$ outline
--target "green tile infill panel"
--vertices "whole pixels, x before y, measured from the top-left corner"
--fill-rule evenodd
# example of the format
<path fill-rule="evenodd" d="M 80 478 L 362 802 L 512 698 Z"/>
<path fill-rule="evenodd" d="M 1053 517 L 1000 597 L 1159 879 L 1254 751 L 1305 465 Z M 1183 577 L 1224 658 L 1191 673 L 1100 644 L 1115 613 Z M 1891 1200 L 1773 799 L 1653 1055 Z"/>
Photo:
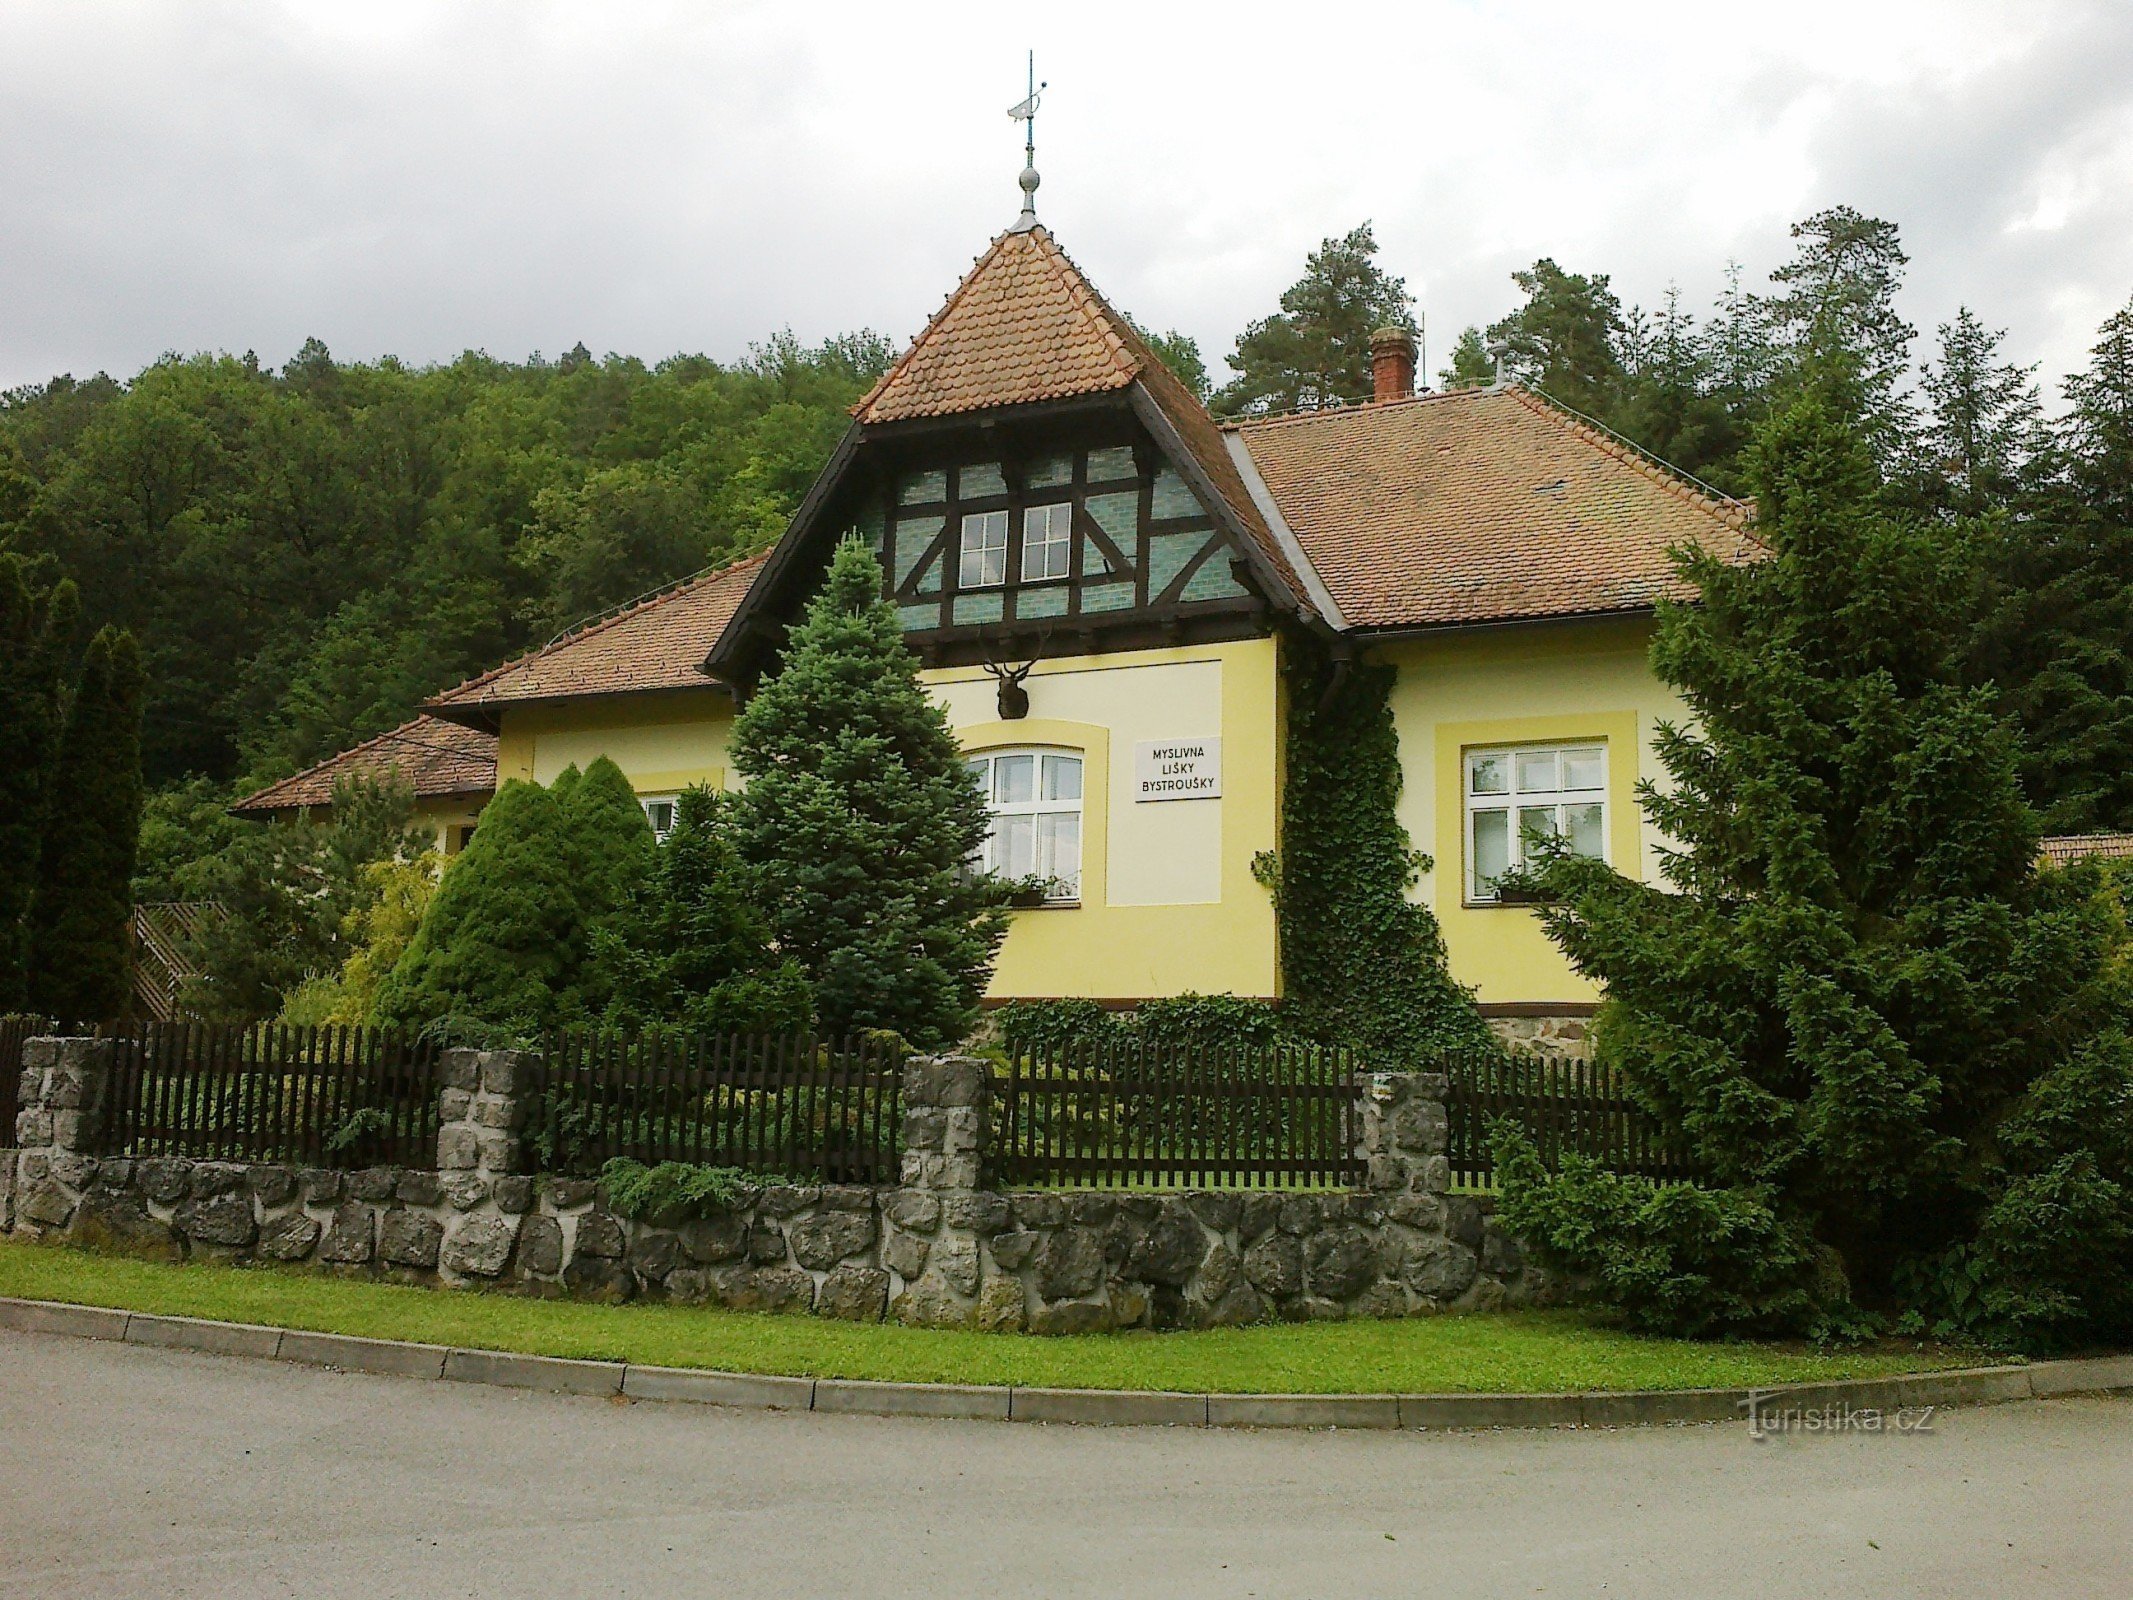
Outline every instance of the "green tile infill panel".
<path fill-rule="evenodd" d="M 1001 621 L 1004 615 L 1003 594 L 996 590 L 991 592 L 958 594 L 952 603 L 952 621 L 958 625 L 974 624 Z"/>
<path fill-rule="evenodd" d="M 1132 449 L 1128 447 L 1114 447 L 1088 451 L 1087 462 L 1087 482 L 1100 482 L 1131 479 L 1138 477 L 1138 469 Z"/>
<path fill-rule="evenodd" d="M 1179 598 L 1184 602 L 1245 597 L 1250 593 L 1237 579 L 1234 572 L 1234 561 L 1231 551 L 1225 546 L 1214 551 L 1186 583 Z"/>
<path fill-rule="evenodd" d="M 904 587 L 928 550 L 946 527 L 944 519 L 901 519 L 896 526 L 896 541 L 893 583 L 898 590 Z M 940 562 L 936 559 L 929 567 L 916 592 L 938 593 L 940 588 Z"/>
<path fill-rule="evenodd" d="M 1161 596 L 1208 540 L 1209 536 L 1206 532 L 1168 532 L 1149 535 L 1148 593 L 1151 603 Z"/>
<path fill-rule="evenodd" d="M 1026 486 L 1032 489 L 1069 486 L 1073 480 L 1073 460 L 1071 456 L 1060 455 L 1041 458 L 1030 463 L 1025 478 Z"/>
<path fill-rule="evenodd" d="M 1050 583 L 1018 589 L 1016 597 L 1017 619 L 1060 617 L 1067 613 L 1070 590 L 1065 584 Z"/>
<path fill-rule="evenodd" d="M 946 474 L 944 469 L 909 475 L 899 484 L 898 503 L 904 505 L 933 504 L 944 503 L 947 498 Z"/>
<path fill-rule="evenodd" d="M 1138 535 L 1139 497 L 1137 491 L 1089 495 L 1084 503 L 1086 511 L 1120 551 L 1130 557 L 1135 549 Z M 1094 570 L 1103 559 L 1101 551 L 1092 545 L 1084 557 L 1085 569 Z"/>
<path fill-rule="evenodd" d="M 1134 585 L 1129 580 L 1109 580 L 1086 583 L 1082 589 L 1080 605 L 1082 613 L 1131 609 L 1135 603 Z"/>
<path fill-rule="evenodd" d="M 1007 494 L 1006 480 L 1001 466 L 995 462 L 961 467 L 958 473 L 957 494 L 959 501 L 1002 496 Z"/>
<path fill-rule="evenodd" d="M 1205 516 L 1206 509 L 1180 475 L 1166 465 L 1157 472 L 1153 485 L 1152 516 L 1158 519 L 1167 519 Z"/>
<path fill-rule="evenodd" d="M 898 618 L 903 631 L 920 631 L 934 629 L 940 625 L 940 607 L 937 600 L 922 605 L 906 604 L 898 607 Z"/>

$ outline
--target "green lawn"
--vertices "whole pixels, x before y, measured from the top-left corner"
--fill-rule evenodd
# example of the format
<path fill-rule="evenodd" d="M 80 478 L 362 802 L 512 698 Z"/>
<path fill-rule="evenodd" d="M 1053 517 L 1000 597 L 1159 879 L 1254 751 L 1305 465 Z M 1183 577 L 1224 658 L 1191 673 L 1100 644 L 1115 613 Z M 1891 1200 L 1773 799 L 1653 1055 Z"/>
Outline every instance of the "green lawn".
<path fill-rule="evenodd" d="M 379 1284 L 293 1269 L 158 1265 L 40 1244 L 0 1242 L 0 1295 L 538 1354 L 776 1374 L 1031 1386 L 1241 1392 L 1496 1392 L 1729 1387 L 1867 1376 L 1978 1363 L 1978 1353 L 1912 1343 L 1839 1351 L 1768 1344 L 1709 1344 L 1635 1337 L 1573 1312 L 1533 1312 L 1170 1333 L 1050 1338 L 926 1330 L 654 1305 L 611 1307 Z"/>

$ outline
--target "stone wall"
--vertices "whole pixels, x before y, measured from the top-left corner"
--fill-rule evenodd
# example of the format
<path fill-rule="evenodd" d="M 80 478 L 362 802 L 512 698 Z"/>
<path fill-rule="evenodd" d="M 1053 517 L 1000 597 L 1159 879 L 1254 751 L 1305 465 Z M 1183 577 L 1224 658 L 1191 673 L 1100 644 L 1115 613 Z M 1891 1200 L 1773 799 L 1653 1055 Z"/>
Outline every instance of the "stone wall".
<path fill-rule="evenodd" d="M 514 1173 L 520 1105 L 535 1063 L 514 1052 L 449 1052 L 437 1170 L 332 1170 L 87 1155 L 110 1047 L 91 1041 L 32 1041 L 23 1080 L 23 1148 L 9 1163 L 15 1199 L 12 1229 L 163 1259 L 308 1263 L 337 1274 L 612 1301 L 643 1299 L 926 1325 L 1054 1332 L 1225 1325 L 1266 1320 L 1402 1315 L 1533 1302 L 1549 1287 L 1476 1197 L 1448 1195 L 1441 1077 L 1390 1073 L 1369 1080 L 1362 1119 L 1369 1188 L 1347 1192 L 1001 1192 L 982 1187 L 991 1113 L 991 1075 L 981 1061 L 917 1058 L 905 1068 L 903 1182 L 896 1188 L 774 1184 L 745 1186 L 732 1206 L 698 1217 L 623 1218 L 592 1181 Z"/>
<path fill-rule="evenodd" d="M 1592 1014 L 1589 1008 L 1538 1013 L 1524 1009 L 1492 1013 L 1484 1006 L 1484 1020 L 1500 1042 L 1514 1050 L 1564 1059 L 1591 1060 L 1593 1055 L 1591 1035 Z"/>

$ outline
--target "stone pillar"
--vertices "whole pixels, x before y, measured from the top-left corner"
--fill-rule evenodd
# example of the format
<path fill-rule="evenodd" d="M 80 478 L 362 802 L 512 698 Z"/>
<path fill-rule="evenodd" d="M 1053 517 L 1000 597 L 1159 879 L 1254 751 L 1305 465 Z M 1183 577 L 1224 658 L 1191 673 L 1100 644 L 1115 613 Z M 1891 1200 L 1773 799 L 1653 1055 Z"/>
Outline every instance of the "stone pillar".
<path fill-rule="evenodd" d="M 30 1039 L 24 1045 L 14 1141 L 18 1148 L 15 1163 L 16 1225 L 39 1231 L 64 1229 L 70 1221 L 98 1167 L 92 1153 L 101 1137 L 115 1050 L 114 1041 L 87 1037 L 44 1037 Z"/>
<path fill-rule="evenodd" d="M 542 1062 L 538 1053 L 513 1050 L 491 1051 L 457 1048 L 443 1053 L 436 1160 L 440 1190 L 451 1209 L 444 1215 L 437 1263 L 446 1281 L 493 1280 L 505 1272 L 519 1246 L 524 1217 L 533 1208 L 533 1179 L 521 1175 L 521 1135 L 533 1093 L 539 1085 Z"/>
<path fill-rule="evenodd" d="M 474 1172 L 491 1177 L 517 1173 L 520 1163 L 520 1135 L 540 1065 L 538 1053 L 515 1050 L 488 1051 L 460 1048 L 443 1052 L 436 1167 L 444 1174 Z"/>
<path fill-rule="evenodd" d="M 1417 1072 L 1363 1074 L 1358 1155 L 1366 1165 L 1366 1183 L 1373 1191 L 1404 1194 L 1444 1194 L 1450 1187 L 1446 1098 L 1448 1082 L 1445 1074 Z"/>
<path fill-rule="evenodd" d="M 983 1180 L 992 1131 L 992 1078 L 989 1064 L 973 1057 L 912 1057 L 903 1067 L 902 1180 L 904 1188 L 940 1191 L 979 1189 Z"/>

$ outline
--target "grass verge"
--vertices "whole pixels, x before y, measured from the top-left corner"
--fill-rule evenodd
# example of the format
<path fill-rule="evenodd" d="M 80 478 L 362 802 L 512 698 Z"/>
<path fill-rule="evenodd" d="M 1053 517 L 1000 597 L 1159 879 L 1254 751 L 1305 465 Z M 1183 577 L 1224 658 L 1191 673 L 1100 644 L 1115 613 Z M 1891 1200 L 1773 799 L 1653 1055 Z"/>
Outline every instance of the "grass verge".
<path fill-rule="evenodd" d="M 1850 1350 L 1759 1343 L 1703 1343 L 1637 1337 L 1570 1310 L 1162 1333 L 1047 1338 L 908 1328 L 648 1304 L 614 1307 L 392 1285 L 283 1268 L 154 1264 L 53 1245 L 0 1242 L 0 1295 L 450 1345 L 655 1365 L 859 1379 L 1232 1393 L 1534 1392 L 1732 1387 L 1864 1377 L 1979 1363 L 1978 1353 L 1908 1341 Z"/>

